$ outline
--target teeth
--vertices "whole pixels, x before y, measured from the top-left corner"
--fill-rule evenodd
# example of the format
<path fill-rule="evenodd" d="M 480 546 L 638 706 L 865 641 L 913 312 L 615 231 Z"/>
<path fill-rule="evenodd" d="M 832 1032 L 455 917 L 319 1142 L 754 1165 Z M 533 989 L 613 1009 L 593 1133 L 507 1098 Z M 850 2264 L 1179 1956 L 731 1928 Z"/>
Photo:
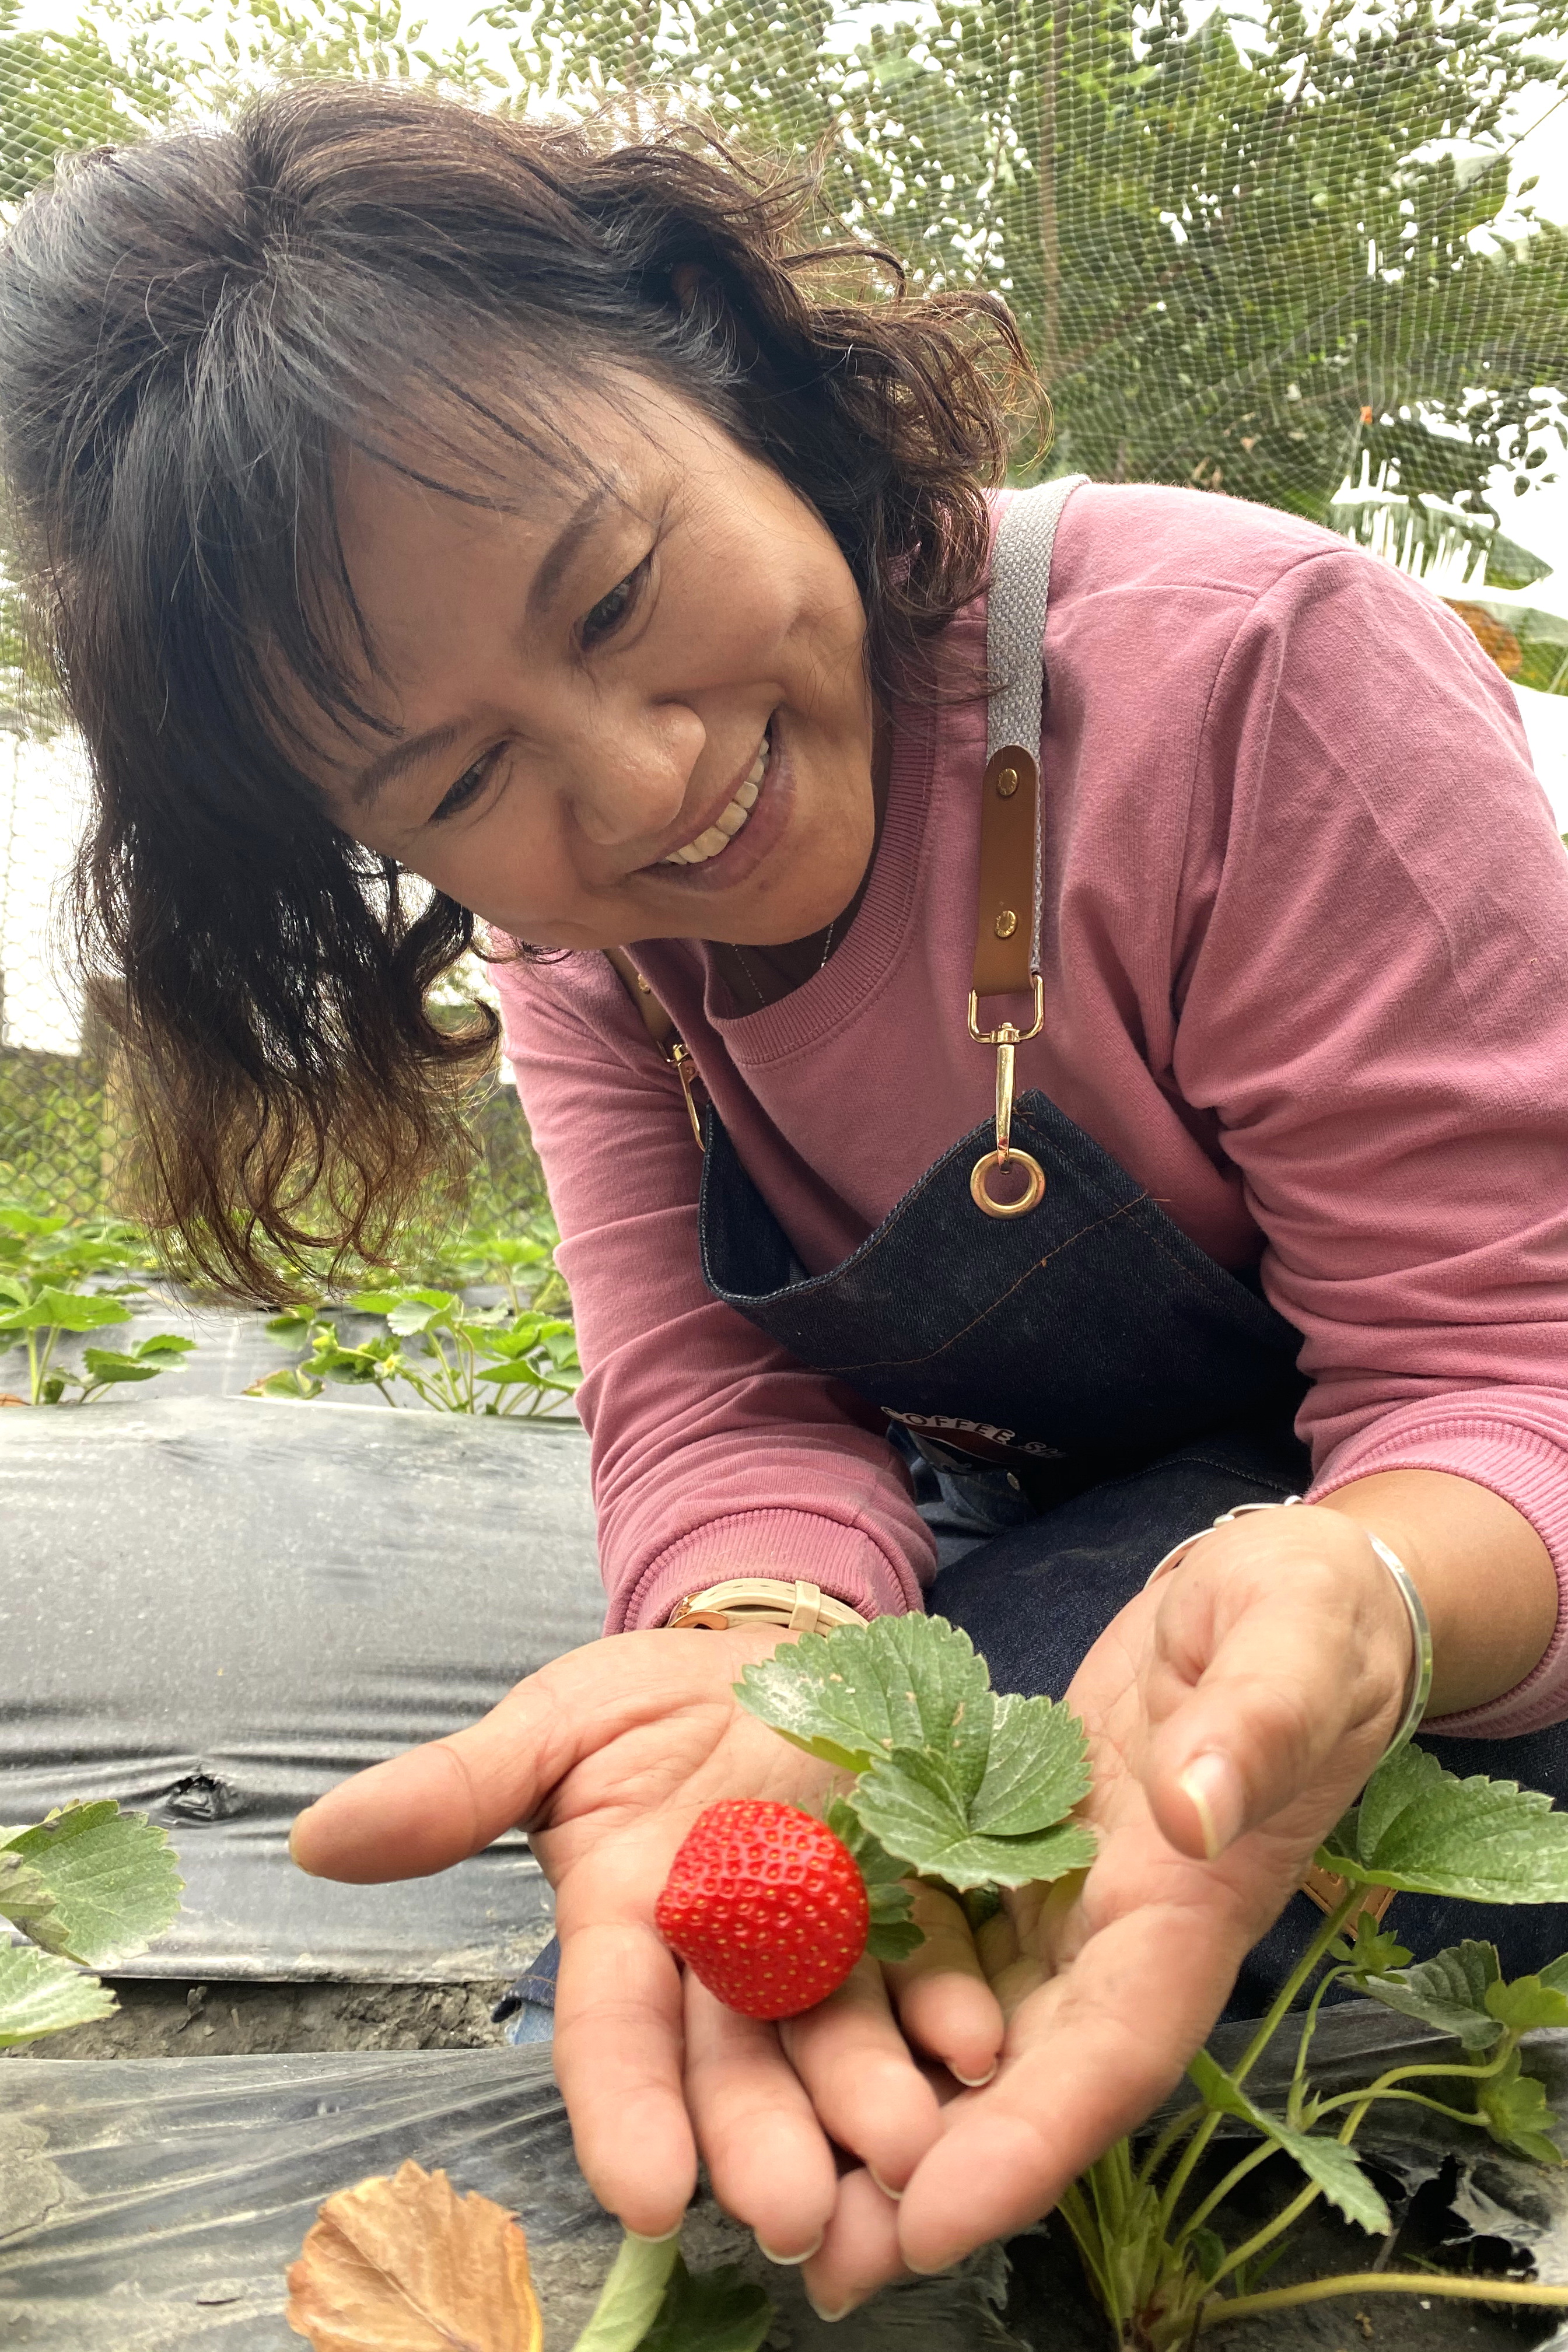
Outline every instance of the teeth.
<path fill-rule="evenodd" d="M 719 854 L 743 827 L 758 798 L 761 782 L 766 770 L 770 749 L 770 737 L 764 736 L 750 773 L 712 824 L 693 841 L 668 856 L 660 862 L 690 865 L 706 862 Z"/>

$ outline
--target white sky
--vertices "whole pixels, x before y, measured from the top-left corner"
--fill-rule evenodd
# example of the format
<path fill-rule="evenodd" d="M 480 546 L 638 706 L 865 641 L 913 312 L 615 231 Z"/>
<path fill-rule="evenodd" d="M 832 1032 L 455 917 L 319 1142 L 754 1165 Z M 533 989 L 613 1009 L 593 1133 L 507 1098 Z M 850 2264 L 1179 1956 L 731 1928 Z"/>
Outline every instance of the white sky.
<path fill-rule="evenodd" d="M 79 1037 L 77 1008 L 51 976 L 47 938 L 51 886 L 65 867 L 83 803 L 79 757 L 69 744 L 17 746 L 14 738 L 0 736 L 0 980 L 4 984 L 5 1021 L 1 1043 L 71 1051 Z M 1531 602 L 1568 613 L 1568 479 L 1498 500 L 1506 531 L 1554 566 L 1554 575 L 1530 591 Z M 1568 223 L 1568 104 L 1547 117 L 1551 96 L 1534 92 L 1519 117 L 1520 142 L 1514 152 L 1516 183 L 1535 173 L 1541 181 L 1531 199 L 1544 216 Z M 1537 768 L 1554 806 L 1560 829 L 1568 830 L 1568 696 L 1519 695 Z M 484 28 L 471 29 L 472 0 L 427 0 L 423 8 L 407 0 L 409 25 L 424 18 L 427 45 L 442 50 L 466 36 L 493 40 Z M 89 0 L 25 0 L 20 23 L 28 29 L 65 29 L 92 12 Z M 188 13 L 193 44 L 213 37 L 215 10 L 200 26 L 194 9 Z M 891 0 L 889 16 L 916 12 Z M 1556 461 L 1568 478 L 1568 457 Z"/>

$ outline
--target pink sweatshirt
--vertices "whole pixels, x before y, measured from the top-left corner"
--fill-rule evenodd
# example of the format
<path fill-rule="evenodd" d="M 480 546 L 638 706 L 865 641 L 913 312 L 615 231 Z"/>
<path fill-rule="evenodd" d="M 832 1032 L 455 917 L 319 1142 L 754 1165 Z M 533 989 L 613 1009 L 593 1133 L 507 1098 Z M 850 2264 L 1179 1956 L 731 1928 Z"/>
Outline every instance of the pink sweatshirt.
<path fill-rule="evenodd" d="M 1432 593 L 1316 528 L 1262 507 L 1160 488 L 1088 486 L 1069 499 L 1058 539 L 1045 646 L 1043 1034 L 1018 1051 L 1018 1088 L 1040 1087 L 1142 1183 L 1189 1236 L 1230 1269 L 1258 1265 L 1267 1297 L 1301 1332 L 1315 1496 L 1394 1466 L 1452 1472 L 1499 1492 L 1536 1525 L 1568 1591 L 1568 871 L 1505 681 Z M 677 1086 L 603 956 L 498 966 L 510 1056 L 548 1180 L 578 1318 L 610 1629 L 659 1623 L 684 1593 L 741 1572 L 808 1578 L 868 1613 L 920 1608 L 933 1549 L 875 1412 L 784 1353 L 702 1286 L 695 1234 L 700 1162 Z M 850 1253 L 933 1160 L 991 1111 L 994 1056 L 965 1034 L 985 711 L 973 703 L 897 714 L 889 799 L 870 885 L 852 928 L 823 971 L 769 1009 L 736 1015 L 701 941 L 647 942 L 636 957 L 674 1017 L 745 1164 L 812 1274 Z M 1444 1728 L 1513 1734 L 1568 1717 L 1568 1607 L 1544 1660 L 1519 1688 Z M 970 663 L 984 656 L 984 598 L 943 639 Z"/>

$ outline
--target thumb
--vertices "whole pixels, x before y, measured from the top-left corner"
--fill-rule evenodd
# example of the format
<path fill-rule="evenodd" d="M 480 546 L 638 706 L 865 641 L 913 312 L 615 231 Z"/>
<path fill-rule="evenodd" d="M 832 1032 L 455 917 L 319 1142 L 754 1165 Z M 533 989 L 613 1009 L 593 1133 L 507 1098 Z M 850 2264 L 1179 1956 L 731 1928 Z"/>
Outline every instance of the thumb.
<path fill-rule="evenodd" d="M 1398 1595 L 1359 1528 L 1341 1520 L 1321 1544 L 1293 1528 L 1289 1557 L 1250 1560 L 1237 1544 L 1227 1562 L 1216 1534 L 1211 1559 L 1173 1578 L 1156 1622 L 1149 1685 L 1165 1702 L 1149 1738 L 1140 1776 L 1161 1832 L 1183 1853 L 1213 1861 L 1243 1833 L 1275 1821 L 1304 1799 L 1299 1834 L 1311 1843 L 1365 1783 L 1396 1724 L 1411 1666 L 1411 1631 Z"/>
<path fill-rule="evenodd" d="M 651 1660 L 631 1655 L 654 1636 L 632 1634 L 591 1643 L 555 1661 L 517 1685 L 479 1722 L 368 1768 L 336 1786 L 296 1818 L 289 1842 L 292 1859 L 307 1874 L 354 1883 L 381 1883 L 432 1874 L 478 1852 L 509 1829 L 534 1819 L 559 1781 L 584 1757 L 623 1729 L 626 1706 L 640 1706 L 637 1685 L 648 1683 Z"/>

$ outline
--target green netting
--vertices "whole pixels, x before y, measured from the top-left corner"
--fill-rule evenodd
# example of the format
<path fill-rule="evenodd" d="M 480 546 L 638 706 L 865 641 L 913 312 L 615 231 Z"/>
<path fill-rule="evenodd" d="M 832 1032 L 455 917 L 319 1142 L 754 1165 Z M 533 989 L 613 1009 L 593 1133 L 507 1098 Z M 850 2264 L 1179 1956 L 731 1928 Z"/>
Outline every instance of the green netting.
<path fill-rule="evenodd" d="M 629 135 L 699 116 L 758 148 L 820 158 L 826 214 L 898 253 L 920 284 L 984 281 L 1012 305 L 1052 398 L 1056 440 L 1037 467 L 1170 482 L 1263 500 L 1339 529 L 1432 578 L 1510 677 L 1554 693 L 1568 689 L 1568 622 L 1531 597 L 1546 567 L 1504 524 L 1510 492 L 1553 477 L 1568 383 L 1568 233 L 1538 214 L 1512 161 L 1520 124 L 1568 106 L 1568 0 L 1479 0 L 1464 8 L 1413 0 L 1243 9 L 1000 0 L 551 0 L 481 10 L 459 36 L 437 41 L 413 16 L 349 0 L 169 12 L 147 0 L 104 0 L 72 31 L 19 31 L 16 0 L 0 0 L 0 202 L 14 205 L 65 150 L 225 112 L 269 79 L 319 70 L 436 81 L 478 104 L 573 111 L 609 104 Z M 0 759 L 0 1188 L 98 1203 L 113 1155 L 104 1141 L 101 1068 L 46 971 L 39 942 L 63 845 L 58 806 L 68 749 L 38 745 L 39 688 L 28 679 L 14 603 L 0 612 L 0 718 L 16 759 Z M 533 1195 L 534 1173 L 510 1096 L 486 1112 L 488 1208 Z"/>

